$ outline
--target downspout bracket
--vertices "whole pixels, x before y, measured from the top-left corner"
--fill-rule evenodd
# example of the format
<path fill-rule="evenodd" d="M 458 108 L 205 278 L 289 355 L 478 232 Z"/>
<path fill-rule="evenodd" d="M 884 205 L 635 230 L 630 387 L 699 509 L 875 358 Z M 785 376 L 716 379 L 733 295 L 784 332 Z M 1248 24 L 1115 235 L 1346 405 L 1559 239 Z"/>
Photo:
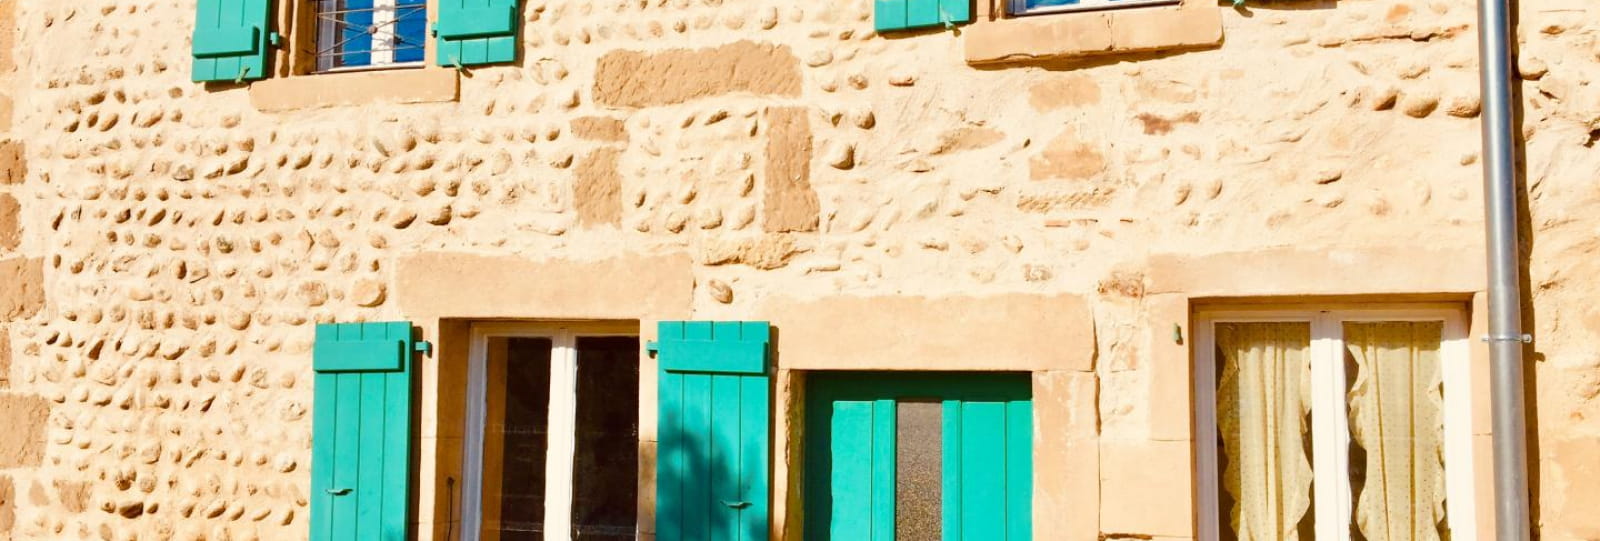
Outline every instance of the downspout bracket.
<path fill-rule="evenodd" d="M 1498 342 L 1511 342 L 1532 343 L 1534 337 L 1530 334 L 1523 334 L 1519 336 L 1493 336 L 1487 335 L 1482 338 L 1482 341 L 1487 343 Z"/>

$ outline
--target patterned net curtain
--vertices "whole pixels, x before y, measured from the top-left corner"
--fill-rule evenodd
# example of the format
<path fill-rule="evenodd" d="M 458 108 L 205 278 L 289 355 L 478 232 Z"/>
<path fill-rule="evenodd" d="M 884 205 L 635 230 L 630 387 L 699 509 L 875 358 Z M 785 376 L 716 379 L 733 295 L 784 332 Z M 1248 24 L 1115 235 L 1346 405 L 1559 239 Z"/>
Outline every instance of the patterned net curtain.
<path fill-rule="evenodd" d="M 1442 376 L 1439 358 L 1443 324 L 1435 322 L 1344 323 L 1344 332 L 1352 383 L 1348 392 L 1349 422 L 1353 445 L 1350 470 L 1357 538 L 1375 541 L 1434 541 L 1448 538 L 1444 515 L 1445 483 L 1443 453 Z"/>
<path fill-rule="evenodd" d="M 1244 540 L 1287 540 L 1312 539 L 1312 471 L 1310 457 L 1310 325 L 1306 323 L 1221 323 L 1216 326 L 1216 341 L 1221 365 L 1218 372 L 1218 423 L 1222 440 L 1222 483 L 1226 500 L 1224 504 L 1232 531 L 1223 531 L 1224 538 Z"/>

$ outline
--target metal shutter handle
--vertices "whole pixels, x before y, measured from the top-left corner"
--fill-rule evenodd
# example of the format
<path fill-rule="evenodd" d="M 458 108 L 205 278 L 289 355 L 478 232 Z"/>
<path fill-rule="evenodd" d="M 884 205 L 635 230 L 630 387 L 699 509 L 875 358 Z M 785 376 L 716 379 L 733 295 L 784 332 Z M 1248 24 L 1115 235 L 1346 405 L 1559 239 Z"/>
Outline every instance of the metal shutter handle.
<path fill-rule="evenodd" d="M 339 488 L 335 489 L 331 488 L 325 490 L 328 494 L 337 496 L 341 495 L 345 495 L 351 492 L 351 488 Z"/>

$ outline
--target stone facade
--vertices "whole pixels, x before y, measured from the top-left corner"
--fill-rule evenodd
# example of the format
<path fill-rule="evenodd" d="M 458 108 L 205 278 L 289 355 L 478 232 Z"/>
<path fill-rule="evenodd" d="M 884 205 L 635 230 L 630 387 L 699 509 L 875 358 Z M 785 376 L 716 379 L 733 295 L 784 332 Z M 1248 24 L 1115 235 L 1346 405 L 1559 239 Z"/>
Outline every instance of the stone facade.
<path fill-rule="evenodd" d="M 1189 348 L 1181 339 L 1194 306 L 1216 299 L 1450 302 L 1466 307 L 1482 335 L 1483 239 L 1474 4 L 1470 1 L 1253 0 L 1238 8 L 1200 2 L 1031 21 L 992 21 L 987 0 L 971 27 L 875 35 L 871 2 L 525 0 L 522 56 L 515 65 L 408 73 L 284 76 L 246 86 L 189 83 L 193 0 L 6 0 L 0 3 L 0 426 L 0 539 L 303 539 L 308 528 L 312 326 L 318 322 L 411 319 L 440 350 L 423 368 L 418 516 L 421 539 L 442 539 L 454 516 L 440 480 L 460 466 L 459 369 L 466 321 L 495 318 L 639 320 L 647 339 L 657 319 L 771 319 L 779 330 L 778 412 L 790 411 L 804 370 L 846 367 L 1032 370 L 1038 410 L 1035 533 L 1049 539 L 1194 538 L 1192 479 L 1156 473 L 1191 471 Z M 1536 525 L 1543 540 L 1600 538 L 1600 312 L 1589 277 L 1600 273 L 1600 149 L 1599 6 L 1580 0 L 1523 1 L 1519 32 L 1525 176 L 1530 461 Z M 798 528 L 793 444 L 802 435 L 781 416 L 775 429 L 774 535 L 794 539 Z M 642 399 L 642 493 L 650 493 L 655 430 L 650 390 Z M 1487 411 L 1474 412 L 1479 494 L 1487 494 Z M 1475 387 L 1484 391 L 1482 348 L 1474 349 Z M 1493 523 L 1487 499 L 1478 503 L 1480 533 Z M 890 332 L 905 348 L 872 339 Z"/>

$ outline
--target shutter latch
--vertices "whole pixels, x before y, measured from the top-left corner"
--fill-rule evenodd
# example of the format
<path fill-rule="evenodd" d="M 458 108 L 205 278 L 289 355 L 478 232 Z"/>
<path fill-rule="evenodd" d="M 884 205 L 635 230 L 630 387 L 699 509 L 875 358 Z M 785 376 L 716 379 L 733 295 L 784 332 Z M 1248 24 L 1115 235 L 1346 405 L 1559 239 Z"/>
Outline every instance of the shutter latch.
<path fill-rule="evenodd" d="M 331 488 L 325 490 L 328 494 L 332 495 L 337 496 L 345 495 L 351 492 L 351 488 L 339 488 L 335 489 Z"/>
<path fill-rule="evenodd" d="M 431 342 L 424 340 L 414 341 L 413 350 L 431 358 L 433 349 Z"/>
<path fill-rule="evenodd" d="M 659 351 L 660 347 L 658 341 L 648 341 L 646 344 L 646 349 L 649 354 L 654 358 Z"/>

